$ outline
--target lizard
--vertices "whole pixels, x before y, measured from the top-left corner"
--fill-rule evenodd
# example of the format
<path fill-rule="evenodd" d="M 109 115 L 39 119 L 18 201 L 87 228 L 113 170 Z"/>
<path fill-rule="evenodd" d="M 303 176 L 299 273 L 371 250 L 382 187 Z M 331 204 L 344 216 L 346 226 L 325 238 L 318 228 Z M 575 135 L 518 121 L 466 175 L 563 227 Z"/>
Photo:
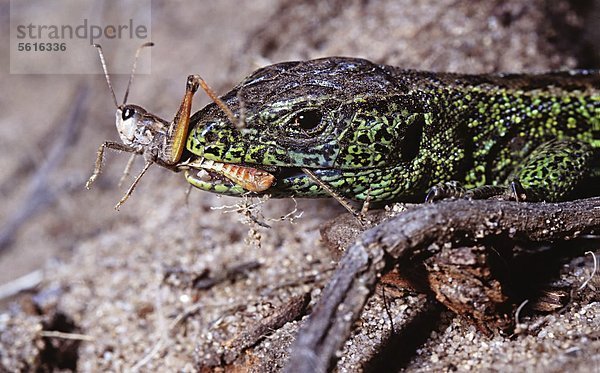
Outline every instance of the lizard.
<path fill-rule="evenodd" d="M 200 189 L 231 195 L 247 193 L 238 184 L 215 175 L 215 163 L 242 164 L 268 172 L 276 178 L 274 184 L 262 192 L 278 197 L 317 197 L 329 195 L 314 177 L 344 198 L 382 202 L 433 199 L 456 196 L 479 198 L 500 194 L 529 201 L 559 201 L 570 197 L 582 182 L 599 175 L 600 127 L 600 72 L 590 70 L 529 75 L 516 74 L 472 75 L 422 72 L 375 64 L 363 59 L 333 57 L 300 62 L 280 63 L 258 70 L 221 98 L 225 105 L 238 115 L 243 108 L 244 128 L 235 128 L 217 104 L 209 105 L 191 117 L 192 129 L 187 141 L 187 149 L 195 159 L 207 159 L 210 166 L 202 167 L 203 162 L 190 162 L 201 168 L 200 173 L 187 171 L 186 179 Z M 314 175 L 308 175 L 301 169 L 310 169 Z"/>
<path fill-rule="evenodd" d="M 576 197 L 582 188 L 597 196 L 600 177 L 600 70 L 584 70 L 531 74 L 492 74 L 474 75 L 417 71 L 377 64 L 360 58 L 333 57 L 275 64 L 257 70 L 220 98 L 198 74 L 188 76 L 184 98 L 173 120 L 169 122 L 134 104 L 127 104 L 128 86 L 122 105 L 117 103 L 101 50 L 98 45 L 105 75 L 116 106 L 116 126 L 122 143 L 106 141 L 99 148 L 94 172 L 88 181 L 88 188 L 100 174 L 105 149 L 114 149 L 144 156 L 145 166 L 116 207 L 124 203 L 149 167 L 154 163 L 177 172 L 183 171 L 188 182 L 201 190 L 232 196 L 267 195 L 274 197 L 335 197 L 341 202 L 347 199 L 385 204 L 401 201 L 431 202 L 449 197 L 476 199 L 495 197 L 525 201 L 562 201 Z M 478 287 L 491 278 L 473 276 L 468 268 L 459 268 L 462 278 L 473 279 L 472 283 L 453 286 L 458 295 L 440 299 L 440 289 L 431 289 L 442 303 L 459 314 L 475 319 L 481 331 L 489 332 L 492 324 L 502 328 L 508 325 L 507 314 L 495 317 L 494 313 L 507 305 L 503 287 L 495 288 L 497 299 Z M 395 221 L 389 220 L 365 232 L 343 256 L 351 259 L 352 249 L 361 244 L 382 251 L 379 232 L 398 228 Z M 192 115 L 192 99 L 200 86 L 214 101 Z M 488 275 L 487 254 L 483 253 L 478 269 Z M 478 256 L 476 248 L 465 248 Z M 476 299 L 480 307 L 470 306 Z"/>
<path fill-rule="evenodd" d="M 107 142 L 100 147 L 95 171 L 88 185 L 99 175 L 105 146 L 144 155 L 147 164 L 122 201 L 126 199 L 150 164 L 155 163 L 184 173 L 188 182 L 199 189 L 232 196 L 269 194 L 273 197 L 323 197 L 333 194 L 349 200 L 381 202 L 435 200 L 448 197 L 484 198 L 496 196 L 529 201 L 559 201 L 571 198 L 586 181 L 594 194 L 598 192 L 597 184 L 589 182 L 600 177 L 600 70 L 582 70 L 533 74 L 493 74 L 473 75 L 416 71 L 378 64 L 360 58 L 328 57 L 313 60 L 277 63 L 257 70 L 219 99 L 198 74 L 188 76 L 185 95 L 179 111 L 170 123 L 133 104 L 117 104 L 116 123 L 123 144 Z M 192 97 L 201 85 L 214 101 L 191 116 Z M 102 57 L 105 74 L 110 87 L 110 80 Z"/>

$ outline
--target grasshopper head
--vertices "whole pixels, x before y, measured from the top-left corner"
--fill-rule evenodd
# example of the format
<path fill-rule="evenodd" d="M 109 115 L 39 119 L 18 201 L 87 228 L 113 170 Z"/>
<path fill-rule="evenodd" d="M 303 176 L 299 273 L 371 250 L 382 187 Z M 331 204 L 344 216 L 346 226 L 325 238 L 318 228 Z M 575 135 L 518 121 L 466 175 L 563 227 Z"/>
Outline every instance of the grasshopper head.
<path fill-rule="evenodd" d="M 153 43 L 149 42 L 141 45 L 136 51 L 132 70 L 122 104 L 118 104 L 109 76 L 101 46 L 97 44 L 92 45 L 97 48 L 105 77 L 116 107 L 116 127 L 123 144 L 134 149 L 138 152 L 143 153 L 146 148 L 151 145 L 158 132 L 164 133 L 168 125 L 165 121 L 147 111 L 138 105 L 126 104 L 132 82 L 134 77 L 137 60 L 140 52 L 143 48 L 153 46 Z"/>
<path fill-rule="evenodd" d="M 115 122 L 117 130 L 122 141 L 126 145 L 134 148 L 137 150 L 142 150 L 152 143 L 158 133 L 164 133 L 169 125 L 160 118 L 148 112 L 140 106 L 131 104 L 119 106 L 116 111 L 115 118 Z"/>

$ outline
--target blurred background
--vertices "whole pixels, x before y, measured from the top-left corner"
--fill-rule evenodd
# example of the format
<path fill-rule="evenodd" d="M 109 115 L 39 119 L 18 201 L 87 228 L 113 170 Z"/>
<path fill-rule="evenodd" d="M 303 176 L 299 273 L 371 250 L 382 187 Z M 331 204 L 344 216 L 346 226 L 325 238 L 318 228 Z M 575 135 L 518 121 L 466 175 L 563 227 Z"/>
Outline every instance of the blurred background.
<path fill-rule="evenodd" d="M 233 205 L 239 201 L 193 190 L 186 205 L 184 176 L 153 166 L 124 206 L 117 212 L 113 207 L 129 185 L 116 186 L 129 155 L 108 153 L 103 173 L 90 191 L 83 186 L 93 169 L 97 148 L 104 140 L 119 140 L 114 125 L 114 106 L 94 50 L 92 63 L 99 74 L 44 75 L 9 74 L 9 3 L 0 3 L 2 25 L 0 59 L 0 150 L 0 286 L 4 292 L 0 302 L 0 327 L 3 337 L 2 368 L 9 370 L 46 364 L 36 331 L 50 319 L 44 307 L 67 316 L 78 332 L 94 336 L 95 342 L 81 344 L 74 359 L 79 369 L 122 369 L 136 365 L 156 342 L 156 321 L 190 305 L 200 295 L 184 287 L 174 289 L 163 286 L 166 268 L 177 268 L 192 272 L 218 271 L 231 264 L 255 259 L 263 267 L 246 283 L 213 291 L 209 297 L 211 303 L 269 304 L 273 307 L 288 294 L 280 293 L 266 301 L 257 292 L 251 302 L 241 296 L 256 293 L 257 286 L 309 271 L 326 271 L 332 266 L 330 256 L 319 249 L 318 226 L 343 211 L 333 201 L 298 201 L 304 216 L 293 225 L 287 221 L 272 224 L 271 230 L 247 226 L 242 215 L 211 208 Z M 377 62 L 425 70 L 476 73 L 505 71 L 526 72 L 576 68 L 599 68 L 600 12 L 599 1 L 519 0 L 496 1 L 426 0 L 277 1 L 271 0 L 240 2 L 231 0 L 185 2 L 151 1 L 151 36 L 155 46 L 145 54 L 151 55 L 151 73 L 136 76 L 128 100 L 170 121 L 183 95 L 187 74 L 201 74 L 218 93 L 223 93 L 255 69 L 274 62 L 338 55 L 363 57 Z M 173 336 L 177 349 L 162 350 L 162 359 L 149 361 L 148 368 L 192 369 L 198 356 L 198 340 L 204 337 L 211 319 L 209 312 L 196 320 L 185 335 Z M 127 3 L 87 1 L 108 22 L 118 15 L 135 14 L 136 9 Z M 293 201 L 270 201 L 264 204 L 263 215 L 277 218 L 295 209 Z M 110 46 L 105 51 L 109 69 L 112 61 L 132 61 L 134 49 Z M 122 97 L 129 76 L 112 75 L 118 101 Z M 209 102 L 203 94 L 196 95 L 195 111 Z M 243 327 L 243 321 L 235 320 L 239 324 L 221 332 L 228 336 Z M 61 8 L 46 9 L 51 13 L 70 11 L 69 1 Z M 10 292 L 14 288 L 26 291 L 19 298 Z M 260 248 L 249 236 L 261 235 Z M 142 162 L 138 159 L 132 173 L 141 170 Z M 23 276 L 26 285 L 21 289 L 17 280 Z M 162 317 L 155 300 L 161 299 Z M 7 350 L 9 345 L 20 346 L 18 350 Z"/>

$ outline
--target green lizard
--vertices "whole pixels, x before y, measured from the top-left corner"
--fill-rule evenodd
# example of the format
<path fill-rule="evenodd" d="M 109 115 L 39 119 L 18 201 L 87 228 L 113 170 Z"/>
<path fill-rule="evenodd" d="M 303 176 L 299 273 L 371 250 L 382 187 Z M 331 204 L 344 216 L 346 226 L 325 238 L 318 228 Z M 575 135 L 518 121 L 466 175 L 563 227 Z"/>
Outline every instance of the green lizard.
<path fill-rule="evenodd" d="M 258 70 L 221 98 L 217 97 L 198 75 L 188 77 L 185 96 L 173 121 L 168 122 L 135 105 L 117 103 L 116 124 L 122 143 L 106 142 L 100 147 L 90 184 L 100 173 L 104 150 L 108 148 L 144 155 L 146 165 L 117 207 L 124 202 L 148 167 L 154 163 L 176 171 L 184 171 L 189 182 L 200 189 L 233 196 L 269 194 L 276 197 L 320 197 L 330 195 L 356 200 L 370 199 L 382 203 L 405 200 L 432 200 L 449 196 L 480 198 L 496 195 L 533 201 L 556 201 L 569 198 L 585 182 L 597 195 L 600 175 L 600 71 L 584 71 L 529 75 L 465 75 L 421 72 L 374 64 L 362 59 L 334 57 L 309 61 L 281 63 Z M 333 318 L 335 327 L 323 328 L 322 323 L 308 321 L 303 328 L 319 328 L 318 350 L 329 335 L 335 335 L 338 350 L 359 312 L 384 268 L 407 256 L 409 245 L 431 244 L 422 234 L 415 239 L 401 228 L 414 232 L 416 226 L 405 225 L 406 220 L 390 220 L 367 232 L 348 249 L 333 283 L 325 287 L 319 306 L 333 313 L 341 303 L 349 306 L 349 318 Z M 477 276 L 472 284 L 453 282 L 455 299 L 441 299 L 450 309 L 457 310 L 455 301 L 467 305 L 465 315 L 482 315 L 481 310 L 500 310 L 484 288 L 481 295 L 472 292 L 483 283 Z M 192 98 L 201 85 L 214 101 L 190 117 Z M 301 338 L 306 332 L 300 331 L 295 351 L 311 347 L 312 338 Z M 506 225 L 501 211 L 485 215 Z M 312 351 L 306 369 L 315 369 L 317 356 Z M 523 216 L 535 212 L 530 205 L 523 207 Z M 432 215 L 424 215 L 426 224 L 434 225 Z M 293 367 L 304 366 L 305 358 L 299 363 L 293 360 Z M 564 225 L 560 218 L 549 224 Z M 488 325 L 490 318 L 483 318 L 479 322 Z M 301 352 L 291 356 L 308 356 Z M 437 230 L 434 235 L 446 237 Z M 554 232 L 552 227 L 541 232 Z"/>
<path fill-rule="evenodd" d="M 146 166 L 121 202 L 125 200 L 150 164 L 156 163 L 177 171 L 185 170 L 188 182 L 200 189 L 227 195 L 269 194 L 275 197 L 322 197 L 333 193 L 344 198 L 380 202 L 435 199 L 451 196 L 481 198 L 498 195 L 531 201 L 557 201 L 569 198 L 585 180 L 600 176 L 600 72 L 590 70 L 532 75 L 465 75 L 407 70 L 354 58 L 332 57 L 307 61 L 279 63 L 258 70 L 218 100 L 199 76 L 190 76 L 182 105 L 174 120 L 169 123 L 132 104 L 117 105 L 117 127 L 125 145 L 107 142 L 101 146 L 92 181 L 99 175 L 104 147 L 144 154 Z M 201 84 L 214 101 L 190 117 L 191 98 Z"/>

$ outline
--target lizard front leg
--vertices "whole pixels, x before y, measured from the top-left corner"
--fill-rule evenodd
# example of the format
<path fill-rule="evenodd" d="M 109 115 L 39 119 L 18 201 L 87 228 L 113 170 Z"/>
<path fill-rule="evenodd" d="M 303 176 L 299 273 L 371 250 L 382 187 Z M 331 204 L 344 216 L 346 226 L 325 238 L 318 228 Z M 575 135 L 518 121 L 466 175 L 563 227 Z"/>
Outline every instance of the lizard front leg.
<path fill-rule="evenodd" d="M 487 199 L 485 198 L 499 197 L 503 199 L 534 202 L 539 201 L 558 201 L 563 200 L 576 190 L 583 180 L 594 173 L 595 152 L 599 152 L 586 143 L 571 139 L 558 140 L 554 139 L 538 146 L 508 177 L 504 185 L 485 185 L 466 190 L 458 181 L 451 181 L 438 184 L 431 188 L 426 197 L 426 203 L 446 198 Z"/>
<path fill-rule="evenodd" d="M 508 177 L 508 193 L 518 200 L 535 201 L 558 201 L 563 200 L 573 193 L 585 178 L 591 175 L 592 171 L 595 151 L 589 144 L 576 140 L 566 139 L 564 140 L 552 140 L 541 145 L 532 152 Z"/>

